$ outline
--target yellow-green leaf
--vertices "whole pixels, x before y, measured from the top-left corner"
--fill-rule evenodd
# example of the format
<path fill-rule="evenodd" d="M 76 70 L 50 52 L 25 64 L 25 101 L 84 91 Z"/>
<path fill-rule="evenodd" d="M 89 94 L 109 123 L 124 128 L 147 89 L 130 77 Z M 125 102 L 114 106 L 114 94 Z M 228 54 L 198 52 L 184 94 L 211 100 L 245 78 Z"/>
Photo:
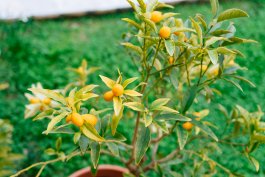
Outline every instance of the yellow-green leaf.
<path fill-rule="evenodd" d="M 244 11 L 240 9 L 232 8 L 234 9 L 229 9 L 221 13 L 218 17 L 217 22 L 219 22 L 231 19 L 243 17 L 249 17 L 249 15 Z"/>
<path fill-rule="evenodd" d="M 123 105 L 130 108 L 130 109 L 141 112 L 144 111 L 144 105 L 140 104 L 142 103 L 136 102 L 126 102 L 128 103 L 124 103 Z"/>
<path fill-rule="evenodd" d="M 139 78 L 135 77 L 134 77 L 132 78 L 126 79 L 123 83 L 122 85 L 124 89 L 130 84 Z"/>
<path fill-rule="evenodd" d="M 126 95 L 135 97 L 133 96 L 142 96 L 142 94 L 134 90 L 125 90 L 124 93 Z"/>
<path fill-rule="evenodd" d="M 116 83 L 114 80 L 110 79 L 107 77 L 100 75 L 101 80 L 106 84 L 106 86 L 112 89 L 112 88 Z"/>
<path fill-rule="evenodd" d="M 87 137 L 95 141 L 100 142 L 104 141 L 104 138 L 99 135 L 97 131 L 92 125 L 84 123 L 86 124 L 81 127 L 80 128 L 81 132 Z"/>
<path fill-rule="evenodd" d="M 62 113 L 57 116 L 53 118 L 52 119 L 49 123 L 47 128 L 46 133 L 47 134 L 53 129 L 56 124 L 60 122 L 64 117 L 65 119 L 65 117 L 68 113 L 69 112 L 64 112 Z"/>

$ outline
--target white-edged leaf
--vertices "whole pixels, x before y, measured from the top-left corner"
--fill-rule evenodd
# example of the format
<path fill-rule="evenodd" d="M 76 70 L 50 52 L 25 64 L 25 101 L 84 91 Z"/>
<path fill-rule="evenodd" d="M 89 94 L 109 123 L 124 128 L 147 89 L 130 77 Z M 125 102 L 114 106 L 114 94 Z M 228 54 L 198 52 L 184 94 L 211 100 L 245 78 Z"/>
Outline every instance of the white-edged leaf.
<path fill-rule="evenodd" d="M 135 97 L 133 96 L 142 96 L 142 94 L 134 90 L 125 90 L 124 93 L 126 95 Z"/>
<path fill-rule="evenodd" d="M 142 54 L 142 49 L 140 47 L 128 42 L 124 42 L 126 43 L 122 43 L 120 44 L 135 51 L 140 54 Z"/>
<path fill-rule="evenodd" d="M 156 100 L 152 102 L 150 109 L 151 109 L 151 110 L 156 108 L 157 107 L 163 106 L 167 104 L 170 100 L 169 98 L 160 98 Z"/>
<path fill-rule="evenodd" d="M 176 126 L 176 130 L 178 139 L 178 143 L 181 151 L 182 150 L 183 150 L 188 138 L 188 131 L 186 131 L 182 128 L 181 128 L 178 126 Z"/>
<path fill-rule="evenodd" d="M 151 134 L 149 128 L 142 126 L 141 126 L 139 130 L 138 135 L 136 140 L 135 153 L 135 160 L 136 164 L 139 164 L 147 150 L 149 146 L 151 138 Z"/>
<path fill-rule="evenodd" d="M 57 116 L 53 118 L 52 119 L 49 123 L 47 127 L 46 134 L 47 134 L 53 129 L 55 125 L 59 123 L 63 118 L 65 118 L 68 113 L 69 112 L 64 112 L 62 113 Z"/>
<path fill-rule="evenodd" d="M 205 133 L 211 137 L 216 141 L 218 141 L 218 139 L 216 135 L 214 133 L 208 126 L 204 124 L 200 121 L 192 120 L 192 124 L 193 124 L 198 127 Z"/>
<path fill-rule="evenodd" d="M 107 77 L 100 75 L 101 80 L 105 83 L 107 87 L 112 89 L 112 88 L 116 83 L 114 80 L 110 79 Z"/>
<path fill-rule="evenodd" d="M 214 50 L 207 50 L 208 55 L 211 61 L 214 65 L 217 65 L 218 63 L 218 53 L 216 49 L 212 49 Z"/>
<path fill-rule="evenodd" d="M 114 111 L 116 116 L 120 114 L 122 107 L 122 101 L 120 97 L 114 97 L 113 99 L 113 103 Z"/>
<path fill-rule="evenodd" d="M 87 137 L 95 141 L 100 142 L 104 141 L 104 138 L 99 135 L 97 131 L 92 125 L 85 123 L 86 124 L 81 127 L 80 128 L 81 132 Z"/>
<path fill-rule="evenodd" d="M 175 46 L 174 41 L 173 41 L 169 39 L 170 40 L 164 40 L 166 49 L 169 55 L 172 56 L 173 56 L 175 50 Z"/>
<path fill-rule="evenodd" d="M 127 102 L 123 104 L 124 106 L 128 107 L 133 110 L 141 112 L 145 111 L 144 110 L 144 105 L 138 102 Z"/>
<path fill-rule="evenodd" d="M 138 77 L 134 77 L 132 78 L 126 79 L 123 83 L 122 85 L 124 89 L 130 84 L 136 80 L 138 79 Z"/>

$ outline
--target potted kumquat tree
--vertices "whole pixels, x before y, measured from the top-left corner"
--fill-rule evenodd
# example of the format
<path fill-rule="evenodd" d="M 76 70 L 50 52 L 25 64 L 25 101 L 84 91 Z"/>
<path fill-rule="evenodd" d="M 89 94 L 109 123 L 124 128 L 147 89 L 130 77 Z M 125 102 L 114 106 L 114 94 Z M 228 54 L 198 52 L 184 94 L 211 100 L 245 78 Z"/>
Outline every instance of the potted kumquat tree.
<path fill-rule="evenodd" d="M 226 127 L 217 130 L 214 119 L 207 118 L 210 114 L 207 103 L 219 92 L 213 85 L 217 82 L 221 82 L 234 85 L 238 89 L 242 90 L 238 81 L 246 82 L 254 87 L 252 82 L 239 75 L 237 71 L 245 69 L 235 62 L 237 56 L 244 56 L 242 52 L 233 48 L 234 45 L 256 41 L 237 37 L 234 23 L 229 21 L 236 18 L 248 17 L 247 13 L 242 10 L 234 8 L 219 12 L 219 5 L 217 0 L 211 0 L 212 17 L 209 23 L 202 14 L 198 14 L 183 21 L 179 13 L 162 13 L 159 8 L 174 8 L 156 0 L 151 0 L 147 3 L 142 0 L 133 1 L 127 0 L 135 12 L 135 19 L 123 18 L 133 29 L 125 35 L 123 44 L 130 54 L 139 74 L 131 78 L 126 78 L 126 73 L 117 69 L 117 78 L 111 78 L 106 75 L 98 75 L 103 82 L 95 84 L 88 82 L 89 76 L 100 69 L 95 67 L 89 68 L 85 59 L 80 67 L 68 69 L 77 74 L 78 79 L 62 88 L 55 88 L 54 90 L 44 89 L 40 83 L 29 88 L 30 93 L 25 93 L 30 103 L 26 105 L 25 118 L 31 118 L 35 121 L 48 121 L 47 128 L 43 133 L 49 135 L 64 133 L 72 135 L 72 139 L 63 140 L 72 142 L 73 150 L 65 152 L 61 150 L 62 138 L 58 138 L 55 148 L 46 149 L 46 153 L 52 155 L 53 159 L 35 164 L 14 174 L 13 177 L 17 176 L 32 168 L 39 168 L 38 177 L 47 165 L 60 161 L 65 162 L 76 156 L 90 155 L 92 167 L 74 173 L 71 177 L 94 175 L 107 176 L 212 176 L 225 173 L 229 176 L 241 176 L 219 162 L 211 156 L 218 150 L 220 145 L 229 147 L 241 153 L 258 171 L 259 163 L 254 156 L 253 153 L 265 139 L 265 122 L 261 121 L 263 113 L 259 107 L 256 112 L 249 112 L 239 105 L 234 105 L 232 110 L 227 110 L 223 105 L 219 105 L 220 112 L 226 117 Z M 99 165 L 100 155 L 107 155 L 119 160 L 124 168 L 108 165 Z M 121 133 L 120 128 L 126 122 L 128 129 L 127 134 Z M 192 107 L 196 104 L 205 105 L 202 110 L 196 110 Z M 104 92 L 100 92 L 99 85 L 104 90 Z M 133 127 L 133 131 L 128 130 Z"/>

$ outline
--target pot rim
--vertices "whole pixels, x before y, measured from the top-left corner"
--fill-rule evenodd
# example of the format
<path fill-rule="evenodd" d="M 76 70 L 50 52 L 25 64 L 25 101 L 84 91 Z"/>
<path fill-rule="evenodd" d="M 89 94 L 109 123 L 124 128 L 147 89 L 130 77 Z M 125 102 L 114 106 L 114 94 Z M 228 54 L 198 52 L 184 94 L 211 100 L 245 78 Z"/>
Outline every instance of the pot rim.
<path fill-rule="evenodd" d="M 109 170 L 118 171 L 124 173 L 130 172 L 129 171 L 129 170 L 123 167 L 117 166 L 118 165 L 103 164 L 105 165 L 100 165 L 98 166 L 98 170 Z M 81 169 L 75 172 L 68 177 L 73 177 L 80 176 L 82 174 L 90 172 L 90 167 L 86 167 L 86 168 Z"/>

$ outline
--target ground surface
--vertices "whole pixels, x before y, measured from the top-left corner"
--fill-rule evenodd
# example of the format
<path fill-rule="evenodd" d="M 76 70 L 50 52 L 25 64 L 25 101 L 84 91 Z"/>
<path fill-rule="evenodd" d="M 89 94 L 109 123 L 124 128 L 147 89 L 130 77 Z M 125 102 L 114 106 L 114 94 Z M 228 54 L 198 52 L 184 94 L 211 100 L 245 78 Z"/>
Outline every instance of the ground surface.
<path fill-rule="evenodd" d="M 27 104 L 23 94 L 32 83 L 41 82 L 47 88 L 57 88 L 66 84 L 73 76 L 62 69 L 70 67 L 77 67 L 82 59 L 86 58 L 91 66 L 100 66 L 102 74 L 114 75 L 113 69 L 118 67 L 125 72 L 125 76 L 129 77 L 134 75 L 134 71 L 130 70 L 131 62 L 124 50 L 120 45 L 122 34 L 129 28 L 120 19 L 123 17 L 132 16 L 132 12 L 126 12 L 100 16 L 92 16 L 70 19 L 62 19 L 43 21 L 30 21 L 26 23 L 19 22 L 5 23 L 0 23 L 0 82 L 9 82 L 11 88 L 0 93 L 0 118 L 9 118 L 15 127 L 14 134 L 14 151 L 27 154 L 19 169 L 33 163 L 48 158 L 42 156 L 41 152 L 46 148 L 53 146 L 56 137 L 42 135 L 41 132 L 46 126 L 41 123 L 23 119 L 24 104 Z M 247 10 L 252 17 L 251 19 L 246 19 L 235 24 L 238 28 L 237 34 L 246 38 L 252 38 L 259 41 L 261 44 L 242 45 L 237 48 L 244 50 L 246 58 L 238 58 L 240 65 L 250 68 L 241 74 L 254 82 L 258 88 L 252 88 L 247 85 L 242 84 L 246 94 L 243 94 L 232 86 L 220 84 L 216 86 L 223 91 L 224 96 L 216 98 L 211 104 L 203 105 L 198 105 L 198 107 L 205 108 L 209 107 L 213 112 L 213 118 L 218 119 L 217 111 L 215 111 L 217 103 L 222 103 L 229 107 L 234 103 L 242 105 L 248 109 L 254 111 L 259 104 L 265 111 L 265 75 L 264 70 L 265 60 L 265 25 L 264 21 L 265 17 L 265 6 L 264 2 L 260 0 L 260 4 L 252 1 L 247 1 L 222 3 L 221 7 L 226 8 L 237 7 Z M 261 146 L 259 152 L 257 152 L 258 158 L 261 162 L 261 173 L 255 173 L 254 168 L 250 165 L 248 165 L 246 160 L 242 158 L 235 159 L 233 150 L 229 151 L 225 150 L 223 154 L 219 154 L 220 158 L 218 159 L 221 163 L 226 164 L 235 171 L 243 172 L 247 176 L 264 176 L 265 167 L 262 164 L 265 164 L 264 155 L 264 146 Z M 89 156 L 73 158 L 71 161 L 64 164 L 60 163 L 50 166 L 45 171 L 43 176 L 49 176 L 64 177 L 76 170 L 86 166 L 90 163 Z M 176 7 L 175 11 L 181 13 L 183 17 L 187 17 L 192 14 L 199 12 L 206 15 L 210 13 L 210 8 L 208 4 L 181 4 Z M 104 156 L 99 163 L 117 163 L 117 161 Z M 96 73 L 91 79 L 91 82 L 98 82 L 99 78 Z M 72 149 L 71 144 L 64 144 L 63 149 Z M 24 176 L 32 176 L 37 171 L 32 171 Z M 65 136 L 62 141 L 68 141 L 71 137 Z M 230 156 L 225 160 L 223 156 Z"/>

